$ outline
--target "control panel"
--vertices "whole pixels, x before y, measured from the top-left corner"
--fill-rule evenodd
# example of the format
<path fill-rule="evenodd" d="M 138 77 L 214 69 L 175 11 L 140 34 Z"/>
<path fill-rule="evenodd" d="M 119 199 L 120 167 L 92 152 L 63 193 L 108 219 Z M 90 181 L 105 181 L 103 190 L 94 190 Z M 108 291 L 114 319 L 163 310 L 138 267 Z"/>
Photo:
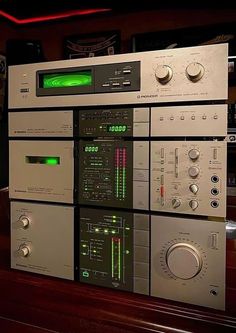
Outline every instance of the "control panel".
<path fill-rule="evenodd" d="M 79 268 L 80 281 L 106 287 L 132 291 L 143 294 L 149 294 L 149 215 L 139 214 L 135 214 L 121 211 L 94 209 L 88 209 L 80 208 L 80 236 L 79 249 L 80 253 L 79 260 Z"/>
<path fill-rule="evenodd" d="M 226 217 L 226 159 L 227 147 L 225 141 L 153 141 L 151 144 L 151 210 L 158 211 L 198 215 Z"/>
<path fill-rule="evenodd" d="M 133 53 L 81 59 L 74 59 L 13 66 L 9 66 L 9 109 L 19 109 L 49 107 L 64 107 L 108 105 L 120 105 L 191 101 L 226 100 L 228 95 L 227 83 L 228 79 L 228 44 L 223 44 L 171 49 Z"/>
<path fill-rule="evenodd" d="M 97 108 L 92 110 L 79 110 L 79 135 L 82 137 L 149 137 L 149 124 L 150 108 L 121 108 L 103 109 Z"/>
<path fill-rule="evenodd" d="M 74 202 L 74 141 L 38 141 L 10 140 L 9 145 L 9 195 L 11 199 L 23 199 L 45 201 L 70 203 Z"/>
<path fill-rule="evenodd" d="M 54 205 L 11 201 L 11 268 L 63 278 L 73 280 L 74 276 L 74 206 Z"/>
<path fill-rule="evenodd" d="M 163 216 L 152 216 L 151 221 L 151 295 L 163 298 L 224 310 L 225 308 L 225 266 L 226 244 L 226 224 L 212 221 L 187 219 Z"/>
<path fill-rule="evenodd" d="M 75 131 L 74 129 L 75 123 L 73 120 L 73 111 L 71 110 L 60 111 L 52 110 L 45 111 L 19 112 L 8 112 L 9 128 L 9 137 L 73 137 Z"/>
<path fill-rule="evenodd" d="M 79 154 L 80 158 L 79 167 L 79 203 L 89 205 L 126 208 L 149 209 L 149 141 L 129 141 L 95 140 L 93 141 L 80 141 L 80 145 Z"/>
<path fill-rule="evenodd" d="M 214 137 L 227 135 L 227 105 L 222 104 L 218 105 L 203 105 L 175 106 L 155 107 L 151 108 L 151 136 L 156 137 L 163 137 L 190 136 L 195 137 L 199 136 Z"/>

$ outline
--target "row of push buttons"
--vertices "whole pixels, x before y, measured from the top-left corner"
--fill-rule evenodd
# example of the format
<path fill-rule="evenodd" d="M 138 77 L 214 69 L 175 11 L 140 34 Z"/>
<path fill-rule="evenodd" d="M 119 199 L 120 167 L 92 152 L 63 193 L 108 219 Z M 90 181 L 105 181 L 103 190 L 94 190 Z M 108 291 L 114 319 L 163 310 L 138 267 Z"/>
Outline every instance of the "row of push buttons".
<path fill-rule="evenodd" d="M 121 85 L 119 82 L 114 82 L 110 83 L 104 83 L 103 82 L 102 87 L 111 87 L 109 86 L 116 87 L 120 87 Z M 130 86 L 131 84 L 131 82 L 129 81 L 126 81 L 122 82 L 123 87 L 124 86 Z"/>
<path fill-rule="evenodd" d="M 208 119 L 207 118 L 206 114 L 205 116 L 204 114 L 201 118 L 204 120 Z M 164 121 L 164 117 L 162 116 L 160 116 L 159 120 L 162 121 Z M 180 116 L 179 120 L 180 119 L 181 120 L 185 120 L 185 117 L 184 116 Z M 195 120 L 196 118 L 193 114 L 191 117 L 191 120 Z M 173 120 L 175 119 L 174 116 L 170 116 L 169 120 Z M 219 116 L 215 115 L 214 114 L 213 119 L 218 119 L 218 117 Z"/>

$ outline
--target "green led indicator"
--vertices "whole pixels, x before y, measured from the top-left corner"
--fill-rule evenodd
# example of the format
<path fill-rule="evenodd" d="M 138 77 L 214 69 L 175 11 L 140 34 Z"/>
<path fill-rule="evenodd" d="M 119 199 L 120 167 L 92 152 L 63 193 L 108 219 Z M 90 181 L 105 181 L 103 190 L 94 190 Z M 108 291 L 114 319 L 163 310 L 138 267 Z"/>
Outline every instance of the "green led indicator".
<path fill-rule="evenodd" d="M 115 234 L 117 232 L 114 230 L 112 230 L 112 234 Z"/>
<path fill-rule="evenodd" d="M 113 219 L 116 219 L 116 216 L 112 216 Z"/>
<path fill-rule="evenodd" d="M 89 276 L 89 272 L 85 271 L 82 273 L 83 277 L 88 278 Z"/>
<path fill-rule="evenodd" d="M 128 250 L 125 251 L 126 254 L 130 254 L 130 251 Z"/>
<path fill-rule="evenodd" d="M 95 232 L 99 232 L 99 229 L 97 228 L 95 228 Z"/>
<path fill-rule="evenodd" d="M 47 158 L 46 161 L 45 165 L 46 164 L 51 165 L 55 165 L 60 164 L 58 162 L 58 158 Z"/>
<path fill-rule="evenodd" d="M 104 229 L 104 233 L 108 233 L 108 229 Z"/>
<path fill-rule="evenodd" d="M 125 125 L 118 124 L 120 125 L 108 125 L 107 127 L 107 131 L 110 132 L 114 132 L 121 133 L 127 131 L 127 126 Z"/>
<path fill-rule="evenodd" d="M 112 278 L 114 278 L 114 241 L 112 238 L 112 251 L 111 258 L 112 256 L 111 260 L 112 258 L 112 264 L 111 262 L 112 268 Z"/>
<path fill-rule="evenodd" d="M 84 244 L 81 246 L 85 248 L 87 246 Z"/>

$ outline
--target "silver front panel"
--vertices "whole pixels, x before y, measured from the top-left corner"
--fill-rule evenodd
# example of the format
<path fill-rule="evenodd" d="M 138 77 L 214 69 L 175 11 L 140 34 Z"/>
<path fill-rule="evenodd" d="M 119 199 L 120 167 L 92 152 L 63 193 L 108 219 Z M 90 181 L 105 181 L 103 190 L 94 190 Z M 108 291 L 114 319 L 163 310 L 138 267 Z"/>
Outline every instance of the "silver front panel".
<path fill-rule="evenodd" d="M 74 278 L 74 207 L 70 206 L 43 204 L 23 202 L 17 202 L 11 201 L 11 268 L 47 275 L 73 280 Z"/>
<path fill-rule="evenodd" d="M 220 104 L 222 105 L 201 105 L 177 106 L 155 107 L 151 108 L 151 136 L 156 137 L 160 137 L 193 136 L 191 137 L 201 136 L 214 137 L 227 135 L 227 105 Z"/>
<path fill-rule="evenodd" d="M 73 137 L 73 110 L 63 111 L 59 111 L 51 110 L 49 111 L 43 111 L 21 112 L 11 112 L 8 114 L 9 120 L 9 136 L 12 137 Z"/>
<path fill-rule="evenodd" d="M 151 221 L 151 295 L 172 300 L 224 310 L 225 308 L 225 272 L 226 268 L 225 264 L 226 246 L 226 224 L 224 223 L 200 220 L 166 217 L 162 216 L 152 216 Z"/>
<path fill-rule="evenodd" d="M 151 208 L 154 211 L 159 211 L 176 213 L 222 217 L 226 217 L 226 155 L 227 149 L 225 141 L 153 141 L 151 144 Z"/>
<path fill-rule="evenodd" d="M 20 141 L 9 141 L 9 198 L 45 201 L 69 203 L 73 203 L 74 187 L 74 162 L 73 153 L 74 143 L 71 141 Z M 43 159 L 49 157 L 49 161 Z M 50 158 L 54 159 L 51 162 Z"/>
<path fill-rule="evenodd" d="M 125 54 L 82 59 L 67 60 L 12 66 L 9 67 L 9 109 L 45 107 L 51 106 L 52 107 L 106 105 L 157 103 L 183 101 L 219 100 L 223 100 L 227 99 L 228 93 L 228 48 L 227 44 L 221 44 L 217 45 L 209 45 L 192 47 Z M 64 70 L 72 68 L 84 68 L 87 66 L 105 66 L 101 73 L 106 73 L 106 65 L 119 64 L 136 61 L 140 63 L 140 72 L 137 76 L 134 83 L 140 82 L 140 89 L 135 91 L 123 91 L 114 87 L 111 91 L 93 94 L 77 94 L 50 96 L 36 96 L 36 72 L 40 70 Z M 124 74 L 126 80 L 130 74 Z M 103 84 L 101 80 L 101 89 Z"/>

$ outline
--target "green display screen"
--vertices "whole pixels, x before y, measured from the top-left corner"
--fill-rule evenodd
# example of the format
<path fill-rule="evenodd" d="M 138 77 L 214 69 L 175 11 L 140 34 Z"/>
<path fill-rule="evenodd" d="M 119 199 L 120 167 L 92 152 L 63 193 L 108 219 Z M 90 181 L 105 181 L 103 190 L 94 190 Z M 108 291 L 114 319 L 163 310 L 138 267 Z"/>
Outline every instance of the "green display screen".
<path fill-rule="evenodd" d="M 60 73 L 42 74 L 40 76 L 40 86 L 43 88 L 57 88 L 74 87 L 91 86 L 92 84 L 92 74 L 90 70 L 86 70 L 88 71 L 77 71 L 65 73 L 65 72 Z"/>
<path fill-rule="evenodd" d="M 89 145 L 84 147 L 84 151 L 89 153 L 93 153 L 96 152 L 94 153 L 98 152 L 99 148 L 98 146 L 91 146 Z"/>
<path fill-rule="evenodd" d="M 33 164 L 38 164 L 55 165 L 59 165 L 60 163 L 60 157 L 56 157 L 40 156 L 26 156 L 26 163 Z"/>
<path fill-rule="evenodd" d="M 127 131 L 127 125 L 119 125 L 115 124 L 117 125 L 108 125 L 107 128 L 107 132 L 117 132 L 122 133 Z"/>

